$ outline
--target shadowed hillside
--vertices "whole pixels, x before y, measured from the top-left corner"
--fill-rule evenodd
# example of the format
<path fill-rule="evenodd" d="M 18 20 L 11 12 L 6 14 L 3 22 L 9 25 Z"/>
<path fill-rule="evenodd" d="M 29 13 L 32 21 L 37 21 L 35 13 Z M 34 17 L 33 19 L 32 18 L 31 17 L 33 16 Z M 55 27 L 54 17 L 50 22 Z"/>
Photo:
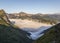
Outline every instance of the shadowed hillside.
<path fill-rule="evenodd" d="M 10 22 L 5 14 L 4 10 L 0 10 L 0 43 L 31 43 L 33 41 L 27 37 L 28 35 L 29 37 L 30 33 L 28 33 L 25 31 L 18 29 L 20 28 L 14 27 L 11 25 L 10 26 Z"/>
<path fill-rule="evenodd" d="M 34 43 L 60 43 L 60 23 L 52 27 L 45 31 L 43 36 L 36 40 Z"/>

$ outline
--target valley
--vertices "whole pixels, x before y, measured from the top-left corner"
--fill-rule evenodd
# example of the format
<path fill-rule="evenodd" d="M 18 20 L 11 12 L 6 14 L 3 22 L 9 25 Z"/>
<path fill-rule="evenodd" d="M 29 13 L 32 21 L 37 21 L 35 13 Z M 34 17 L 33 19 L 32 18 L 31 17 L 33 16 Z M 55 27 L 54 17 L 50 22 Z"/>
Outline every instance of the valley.
<path fill-rule="evenodd" d="M 45 23 L 41 23 L 34 21 L 26 19 L 22 20 L 23 19 L 9 19 L 12 23 L 13 24 L 20 28 L 21 29 L 28 32 L 29 33 L 31 33 L 30 37 L 34 40 L 35 40 L 41 36 L 44 35 L 39 33 L 41 33 L 45 30 L 51 27 L 53 25 Z"/>
<path fill-rule="evenodd" d="M 59 26 L 60 26 L 59 19 L 56 19 L 54 17 L 56 17 L 56 15 L 55 16 L 53 16 L 53 19 L 51 19 L 52 18 L 51 15 L 47 16 L 46 15 L 40 15 L 40 14 L 38 15 L 38 14 L 37 15 L 30 15 L 28 16 L 28 14 L 27 15 L 25 15 L 26 13 L 24 13 L 22 12 L 22 13 L 19 13 L 20 16 L 17 16 L 17 14 L 16 15 L 12 14 L 12 15 L 9 15 L 9 14 L 5 13 L 5 11 L 4 10 L 0 10 L 0 42 L 2 42 L 2 43 L 55 43 L 56 42 L 56 43 L 60 43 L 60 31 L 59 30 L 60 30 L 60 27 Z M 57 18 L 59 18 L 59 16 L 57 16 Z M 13 17 L 12 15 L 14 15 Z M 56 37 L 57 35 L 58 37 Z M 40 16 L 39 15 L 40 15 Z M 56 21 L 57 20 L 57 21 Z"/>

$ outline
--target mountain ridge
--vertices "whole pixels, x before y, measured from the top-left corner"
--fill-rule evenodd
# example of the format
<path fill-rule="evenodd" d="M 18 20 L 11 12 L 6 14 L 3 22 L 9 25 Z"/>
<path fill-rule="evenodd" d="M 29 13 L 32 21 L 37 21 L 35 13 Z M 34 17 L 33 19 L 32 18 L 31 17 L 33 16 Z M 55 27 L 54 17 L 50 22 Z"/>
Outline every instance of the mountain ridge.
<path fill-rule="evenodd" d="M 44 35 L 39 38 L 37 40 L 36 39 L 34 43 L 60 43 L 60 26 L 59 28 L 60 24 L 59 22 L 58 24 L 57 24 L 46 30 L 45 29 Z"/>
<path fill-rule="evenodd" d="M 41 22 L 45 23 L 43 22 L 51 24 L 55 24 L 59 22 L 60 22 L 60 15 L 54 14 L 51 15 L 47 14 L 39 14 L 41 13 L 37 14 L 30 14 L 23 12 L 21 13 L 9 14 L 7 14 L 8 18 L 11 19 L 26 19 L 35 21 L 40 22 Z"/>
<path fill-rule="evenodd" d="M 15 26 L 13 24 L 12 26 L 10 22 L 9 19 L 7 20 L 8 17 L 7 16 L 4 11 L 5 10 L 0 10 L 0 43 L 32 43 L 33 40 L 28 38 L 28 36 L 31 34 L 27 32 L 22 30 L 17 27 L 13 27 Z M 2 14 L 2 12 L 3 12 L 3 13 Z"/>

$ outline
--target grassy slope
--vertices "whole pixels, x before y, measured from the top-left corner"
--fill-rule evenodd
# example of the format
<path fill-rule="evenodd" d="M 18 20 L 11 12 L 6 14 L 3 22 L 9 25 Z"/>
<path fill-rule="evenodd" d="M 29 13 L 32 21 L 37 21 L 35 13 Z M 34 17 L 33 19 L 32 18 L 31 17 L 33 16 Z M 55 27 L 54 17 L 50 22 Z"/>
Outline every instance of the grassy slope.
<path fill-rule="evenodd" d="M 30 40 L 27 36 L 27 32 L 21 30 L 17 28 L 15 28 L 11 26 L 1 25 L 0 23 L 0 43 L 29 43 L 30 41 Z"/>
<path fill-rule="evenodd" d="M 31 43 L 31 39 L 30 39 L 26 36 L 30 34 L 26 32 L 21 30 L 18 28 L 12 26 L 8 24 L 3 20 L 0 20 L 0 43 Z"/>
<path fill-rule="evenodd" d="M 2 12 L 0 11 L 1 14 L 0 16 L 0 43 L 31 43 L 31 41 L 33 41 L 26 36 L 30 34 L 25 31 L 18 29 L 20 28 L 14 27 L 8 23 L 7 24 L 8 20 L 7 23 L 4 18 L 3 19 L 4 16 L 3 13 L 5 12 L 1 13 Z M 2 15 L 3 15 L 3 16 L 1 16 Z"/>
<path fill-rule="evenodd" d="M 50 28 L 50 29 L 46 31 L 44 35 L 34 42 L 35 43 L 60 43 L 60 24 L 58 24 L 54 26 Z"/>

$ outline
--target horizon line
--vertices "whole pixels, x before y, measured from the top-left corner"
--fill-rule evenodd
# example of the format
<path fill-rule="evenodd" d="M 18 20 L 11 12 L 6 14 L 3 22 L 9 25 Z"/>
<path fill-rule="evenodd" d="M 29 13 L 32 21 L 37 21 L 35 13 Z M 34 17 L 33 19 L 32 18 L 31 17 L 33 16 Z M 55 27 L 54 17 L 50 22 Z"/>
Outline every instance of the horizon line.
<path fill-rule="evenodd" d="M 0 9 L 0 10 L 4 10 L 6 13 L 10 14 L 15 13 L 19 13 L 23 12 L 29 14 L 60 14 L 60 13 L 44 13 L 38 12 L 32 13 L 24 11 L 12 12 L 8 12 L 4 9 Z"/>

